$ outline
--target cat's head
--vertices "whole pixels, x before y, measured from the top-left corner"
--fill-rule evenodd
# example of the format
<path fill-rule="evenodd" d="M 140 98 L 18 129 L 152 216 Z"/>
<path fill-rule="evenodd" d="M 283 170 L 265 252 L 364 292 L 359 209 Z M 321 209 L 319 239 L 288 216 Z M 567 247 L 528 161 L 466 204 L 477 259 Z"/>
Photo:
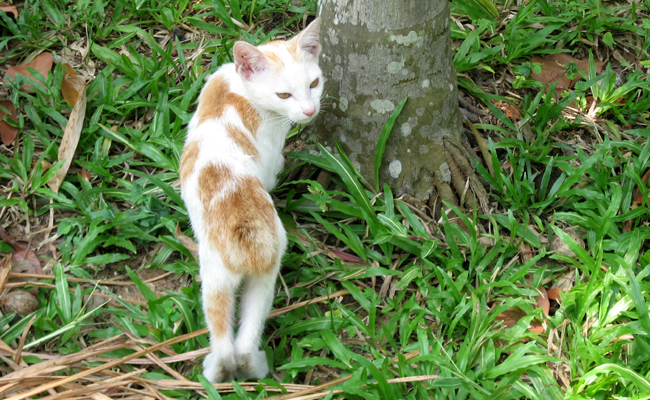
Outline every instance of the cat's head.
<path fill-rule="evenodd" d="M 256 106 L 288 118 L 294 122 L 302 124 L 309 122 L 318 114 L 320 107 L 320 98 L 322 94 L 324 81 L 321 70 L 318 65 L 318 58 L 321 48 L 319 37 L 320 20 L 316 19 L 310 25 L 289 41 L 275 41 L 256 47 L 245 42 L 236 42 L 233 49 L 235 63 L 237 72 L 241 78 L 247 91 L 247 97 Z"/>

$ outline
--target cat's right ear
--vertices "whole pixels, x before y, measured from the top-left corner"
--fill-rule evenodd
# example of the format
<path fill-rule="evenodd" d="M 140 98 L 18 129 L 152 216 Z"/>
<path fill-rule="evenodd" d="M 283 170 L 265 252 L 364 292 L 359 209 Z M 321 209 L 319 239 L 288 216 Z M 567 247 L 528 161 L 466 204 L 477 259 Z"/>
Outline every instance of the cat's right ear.
<path fill-rule="evenodd" d="M 233 55 L 237 73 L 245 79 L 250 81 L 255 73 L 263 71 L 268 66 L 268 61 L 265 55 L 258 49 L 254 46 L 246 42 L 241 41 L 237 41 L 233 48 Z"/>

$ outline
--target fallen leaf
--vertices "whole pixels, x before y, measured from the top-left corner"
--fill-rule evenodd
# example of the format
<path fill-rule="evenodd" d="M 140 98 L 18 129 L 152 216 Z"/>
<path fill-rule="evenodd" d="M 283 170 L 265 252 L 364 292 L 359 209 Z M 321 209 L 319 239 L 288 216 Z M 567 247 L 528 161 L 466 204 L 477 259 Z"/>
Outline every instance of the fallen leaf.
<path fill-rule="evenodd" d="M 558 93 L 572 88 L 581 77 L 577 74 L 573 80 L 569 79 L 565 72 L 567 65 L 572 62 L 576 63 L 578 70 L 588 73 L 589 64 L 589 60 L 579 60 L 565 53 L 556 53 L 541 57 L 533 57 L 531 62 L 536 63 L 540 63 L 542 70 L 540 74 L 532 73 L 531 77 L 548 86 L 552 83 L 557 81 L 555 88 Z M 601 61 L 596 61 L 595 64 L 597 74 L 601 72 L 603 64 Z"/>
<path fill-rule="evenodd" d="M 564 241 L 556 234 L 552 239 L 549 245 L 550 250 L 554 250 L 556 254 L 558 254 L 574 258 L 577 257 Z M 565 229 L 562 230 L 576 241 L 578 245 L 584 249 L 585 245 L 584 241 L 577 232 L 569 228 Z"/>
<path fill-rule="evenodd" d="M 44 270 L 41 267 L 40 262 L 38 258 L 35 253 L 27 248 L 24 248 L 13 253 L 12 260 L 13 272 L 19 273 L 38 274 L 45 274 Z"/>
<path fill-rule="evenodd" d="M 360 257 L 341 251 L 334 249 L 329 249 L 335 257 L 345 261 L 359 263 L 364 263 L 364 262 Z"/>
<path fill-rule="evenodd" d="M 17 273 L 34 274 L 45 275 L 45 272 L 42 268 L 39 260 L 35 253 L 27 247 L 17 242 L 12 242 L 13 247 L 17 249 L 13 254 L 11 258 L 12 272 Z M 27 282 L 36 280 L 32 278 L 12 278 L 11 282 Z M 33 288 L 27 291 L 34 295 L 37 295 L 39 289 Z"/>
<path fill-rule="evenodd" d="M 551 299 L 561 304 L 561 298 L 560 293 L 564 293 L 561 289 L 557 288 L 552 288 L 547 291 L 549 299 Z"/>
<path fill-rule="evenodd" d="M 62 141 L 59 147 L 58 160 L 66 160 L 62 166 L 47 184 L 53 191 L 57 193 L 65 177 L 72 162 L 80 137 L 86 110 L 86 92 L 85 83 L 83 79 L 79 77 L 72 77 L 68 80 L 74 88 L 79 94 L 75 105 L 70 115 L 64 131 Z"/>
<path fill-rule="evenodd" d="M 79 91 L 75 87 L 76 83 L 74 78 L 78 76 L 76 72 L 72 68 L 69 64 L 65 63 L 64 66 L 65 70 L 65 74 L 61 84 L 61 91 L 64 98 L 69 105 L 74 107 L 77 101 L 79 95 Z"/>
<path fill-rule="evenodd" d="M 24 75 L 33 78 L 32 74 L 26 68 L 31 68 L 36 70 L 42 74 L 46 79 L 53 64 L 54 58 L 52 54 L 48 52 L 43 52 L 35 57 L 33 60 L 26 64 L 22 64 L 17 66 L 9 67 L 6 72 L 5 81 L 10 81 L 14 79 L 15 75 Z M 21 86 L 20 90 L 27 92 L 33 92 L 33 86 L 27 83 L 26 83 Z M 45 83 L 39 82 L 44 87 L 45 87 Z"/>
<path fill-rule="evenodd" d="M 88 171 L 86 170 L 85 165 L 85 160 L 82 164 L 82 169 L 78 174 L 78 176 L 82 179 L 86 181 L 90 181 L 90 175 Z"/>
<path fill-rule="evenodd" d="M 559 275 L 553 283 L 551 287 L 548 291 L 550 298 L 560 302 L 559 293 L 555 290 L 565 293 L 569 292 L 573 288 L 576 274 L 574 269 L 568 269 L 563 275 Z"/>
<path fill-rule="evenodd" d="M 510 328 L 514 327 L 517 322 L 526 315 L 523 311 L 516 309 L 509 309 L 497 315 L 496 320 L 503 322 L 503 323 L 506 328 Z"/>
<path fill-rule="evenodd" d="M 535 300 L 538 308 L 542 308 L 543 310 L 544 314 L 548 315 L 550 311 L 550 305 L 549 296 L 546 290 L 543 286 L 540 286 L 539 290 L 541 294 L 535 297 Z"/>
<path fill-rule="evenodd" d="M 512 120 L 518 121 L 521 120 L 521 114 L 518 107 L 510 102 L 504 101 L 494 101 L 494 105 L 498 107 L 502 111 L 503 111 L 506 116 Z"/>
<path fill-rule="evenodd" d="M 518 321 L 526 315 L 523 311 L 516 309 L 509 309 L 497 315 L 496 320 L 502 322 L 506 328 L 511 328 L 515 326 Z M 545 331 L 544 325 L 540 321 L 533 320 L 528 327 L 528 330 L 534 333 L 543 334 Z"/>
<path fill-rule="evenodd" d="M 198 254 L 198 245 L 194 240 L 187 236 L 183 234 L 178 223 L 177 224 L 174 235 L 196 258 Z"/>
<path fill-rule="evenodd" d="M 8 112 L 8 113 L 1 109 L 0 110 L 0 136 L 2 143 L 8 146 L 13 142 L 17 134 L 18 129 L 12 126 L 6 122 L 3 118 L 5 116 L 10 115 L 13 120 L 17 120 L 18 116 L 15 108 L 12 102 L 8 100 L 0 100 L 0 106 L 4 107 Z"/>
<path fill-rule="evenodd" d="M 12 256 L 10 255 L 1 260 L 0 263 L 0 292 L 1 294 L 3 290 L 9 274 L 11 272 Z"/>
<path fill-rule="evenodd" d="M 7 5 L 3 3 L 0 3 L 0 10 L 4 11 L 7 15 L 12 14 L 14 18 L 18 18 L 18 11 L 16 7 L 11 5 Z"/>
<path fill-rule="evenodd" d="M 522 240 L 519 245 L 518 247 L 519 255 L 521 259 L 521 262 L 524 264 L 533 258 L 532 251 L 532 247 L 526 242 Z"/>

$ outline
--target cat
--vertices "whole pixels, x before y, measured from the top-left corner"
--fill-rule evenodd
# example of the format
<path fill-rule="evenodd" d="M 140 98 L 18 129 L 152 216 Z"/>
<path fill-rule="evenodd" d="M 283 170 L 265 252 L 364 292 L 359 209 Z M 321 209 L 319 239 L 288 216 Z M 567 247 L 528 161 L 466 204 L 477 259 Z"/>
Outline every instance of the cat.
<path fill-rule="evenodd" d="M 259 349 L 262 332 L 273 302 L 276 279 L 287 243 L 286 233 L 268 192 L 276 186 L 277 176 L 284 164 L 283 151 L 285 138 L 293 124 L 305 124 L 314 119 L 319 112 L 324 80 L 317 61 L 321 50 L 319 35 L 320 20 L 316 19 L 291 40 L 270 42 L 256 47 L 241 40 L 235 43 L 233 49 L 234 62 L 221 66 L 207 81 L 200 94 L 197 110 L 190 121 L 180 164 L 181 195 L 186 205 L 198 246 L 203 306 L 210 333 L 211 352 L 203 360 L 203 374 L 210 382 L 222 382 L 237 379 L 263 379 L 270 373 L 265 353 Z M 242 280 L 244 283 L 240 306 L 240 323 L 236 338 L 234 332 L 235 294 Z"/>

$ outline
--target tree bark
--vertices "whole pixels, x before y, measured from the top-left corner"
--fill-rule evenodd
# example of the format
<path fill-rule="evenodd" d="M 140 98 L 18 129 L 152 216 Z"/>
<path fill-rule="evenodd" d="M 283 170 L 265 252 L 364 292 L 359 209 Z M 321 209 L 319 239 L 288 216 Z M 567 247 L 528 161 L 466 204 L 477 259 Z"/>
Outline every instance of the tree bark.
<path fill-rule="evenodd" d="M 322 51 L 320 64 L 327 78 L 320 116 L 309 129 L 308 141 L 316 141 L 327 147 L 334 148 L 333 137 L 338 139 L 351 160 L 369 182 L 373 183 L 375 150 L 381 131 L 389 116 L 402 99 L 409 98 L 397 120 L 387 144 L 380 172 L 380 181 L 388 183 L 395 193 L 408 194 L 425 202 L 438 193 L 442 199 L 455 202 L 454 190 L 459 198 L 466 184 L 468 177 L 462 178 L 456 172 L 469 166 L 466 149 L 461 144 L 461 115 L 459 111 L 456 77 L 451 51 L 449 6 L 447 0 L 319 0 Z M 453 160 L 460 154 L 466 165 L 461 166 Z"/>

